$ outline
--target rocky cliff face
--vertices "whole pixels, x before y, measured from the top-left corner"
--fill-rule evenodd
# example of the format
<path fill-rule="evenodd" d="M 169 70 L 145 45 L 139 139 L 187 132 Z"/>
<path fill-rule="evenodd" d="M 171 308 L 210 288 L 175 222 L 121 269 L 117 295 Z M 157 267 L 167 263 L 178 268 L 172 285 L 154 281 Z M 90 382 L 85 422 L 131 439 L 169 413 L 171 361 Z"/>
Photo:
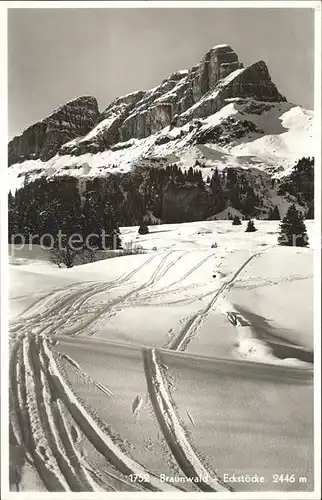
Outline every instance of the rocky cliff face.
<path fill-rule="evenodd" d="M 96 99 L 92 97 L 81 97 L 66 104 L 54 112 L 47 118 L 30 127 L 20 136 L 13 139 L 9 145 L 9 164 L 15 163 L 29 159 L 40 159 L 46 161 L 56 154 L 81 156 L 86 153 L 93 154 L 107 150 L 117 143 L 124 142 L 134 138 L 140 139 L 148 137 L 169 126 L 181 126 L 193 119 L 206 117 L 218 111 L 232 98 L 249 98 L 260 101 L 279 102 L 287 100 L 278 91 L 271 79 L 265 62 L 260 61 L 244 69 L 235 52 L 229 45 L 218 45 L 209 50 L 200 63 L 189 70 L 175 72 L 158 86 L 148 91 L 138 91 L 116 99 L 99 115 Z"/>
<path fill-rule="evenodd" d="M 244 70 L 243 65 L 238 59 L 237 55 L 229 45 L 220 45 L 209 50 L 201 62 L 190 70 L 173 74 L 152 92 L 147 94 L 143 100 L 138 102 L 132 112 L 122 124 L 120 135 L 122 140 L 126 141 L 132 138 L 143 138 L 155 133 L 169 125 L 181 125 L 187 122 L 192 118 L 207 116 L 216 112 L 224 106 L 226 98 L 243 97 L 251 97 L 256 100 L 281 102 L 287 100 L 278 91 L 271 79 L 266 64 L 262 61 L 256 63 Z"/>
<path fill-rule="evenodd" d="M 197 102 L 178 117 L 178 122 L 181 126 L 194 118 L 202 118 L 213 114 L 220 110 L 227 102 L 228 99 L 241 98 L 251 98 L 252 100 L 264 102 L 283 102 L 287 99 L 279 93 L 276 86 L 272 81 L 267 67 L 264 61 L 260 61 L 244 69 L 238 69 L 227 75 L 227 77 L 221 80 L 214 86 L 214 90 L 209 89 Z"/>
<path fill-rule="evenodd" d="M 178 117 L 201 99 L 203 95 L 215 88 L 219 80 L 224 78 L 234 71 L 242 67 L 237 55 L 228 44 L 227 45 L 217 46 L 209 50 L 201 62 L 189 71 L 184 71 L 176 72 L 167 79 L 136 106 L 131 114 L 124 122 L 121 129 L 121 135 L 123 142 L 133 137 L 140 138 L 146 137 L 157 132 L 169 124 L 177 125 Z"/>
<path fill-rule="evenodd" d="M 69 142 L 63 145 L 60 150 L 60 154 L 69 154 L 78 156 L 87 152 L 94 154 L 109 148 L 112 145 L 120 141 L 120 128 L 125 119 L 127 118 L 137 103 L 142 100 L 146 93 L 143 91 L 138 91 L 116 99 L 97 117 L 97 125 L 85 135 Z"/>
<path fill-rule="evenodd" d="M 56 110 L 48 117 L 26 129 L 21 135 L 16 137 L 9 143 L 8 152 L 8 159 L 9 165 L 22 161 L 30 159 L 39 159 L 46 161 L 53 157 L 64 143 L 74 138 L 85 134 L 95 126 L 99 115 L 97 102 L 94 97 L 84 96 L 73 100 L 60 107 Z"/>

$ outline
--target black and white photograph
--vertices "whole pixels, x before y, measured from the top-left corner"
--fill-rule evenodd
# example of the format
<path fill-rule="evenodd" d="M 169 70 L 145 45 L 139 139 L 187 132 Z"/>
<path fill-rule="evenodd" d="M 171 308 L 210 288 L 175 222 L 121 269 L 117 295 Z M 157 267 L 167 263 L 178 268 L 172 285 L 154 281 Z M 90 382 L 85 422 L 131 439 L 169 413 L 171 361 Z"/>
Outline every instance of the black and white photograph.
<path fill-rule="evenodd" d="M 1 14 L 6 20 L 6 118 L 1 187 L 1 347 L 2 398 L 1 419 L 2 493 L 4 499 L 74 498 L 73 494 L 85 493 L 84 499 L 133 498 L 185 498 L 287 498 L 319 498 L 321 454 L 315 430 L 321 421 L 319 391 L 321 318 L 321 109 L 321 63 L 320 2 L 221 2 L 139 2 L 68 2 L 2 2 Z"/>

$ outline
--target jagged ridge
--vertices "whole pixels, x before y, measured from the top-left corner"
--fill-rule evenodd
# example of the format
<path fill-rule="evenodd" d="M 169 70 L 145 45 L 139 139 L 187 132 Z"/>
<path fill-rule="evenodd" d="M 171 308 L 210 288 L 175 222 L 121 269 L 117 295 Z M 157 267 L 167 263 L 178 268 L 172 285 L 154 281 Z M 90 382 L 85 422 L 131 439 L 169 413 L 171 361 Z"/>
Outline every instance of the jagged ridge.
<path fill-rule="evenodd" d="M 179 71 L 174 73 L 157 87 L 148 91 L 138 91 L 116 99 L 99 115 L 97 103 L 95 97 L 80 97 L 62 106 L 47 118 L 31 126 L 20 136 L 13 139 L 9 144 L 9 165 L 29 159 L 40 159 L 45 161 L 51 158 L 58 152 L 62 155 L 70 154 L 78 156 L 87 153 L 94 154 L 108 149 L 114 144 L 134 138 L 142 139 L 156 133 L 168 125 L 180 127 L 194 118 L 206 117 L 220 110 L 226 103 L 226 98 L 249 97 L 257 101 L 281 102 L 287 100 L 278 91 L 270 77 L 268 69 L 264 61 L 260 61 L 244 69 L 235 52 L 229 45 L 224 44 L 215 46 L 207 52 L 202 61 L 190 70 Z"/>
<path fill-rule="evenodd" d="M 53 157 L 64 143 L 76 137 L 84 135 L 96 124 L 99 114 L 97 101 L 95 97 L 89 96 L 83 96 L 72 100 L 57 109 L 47 117 L 26 129 L 21 135 L 16 137 L 9 143 L 8 150 L 8 161 L 9 165 L 26 160 L 33 159 L 39 159 L 46 161 Z"/>

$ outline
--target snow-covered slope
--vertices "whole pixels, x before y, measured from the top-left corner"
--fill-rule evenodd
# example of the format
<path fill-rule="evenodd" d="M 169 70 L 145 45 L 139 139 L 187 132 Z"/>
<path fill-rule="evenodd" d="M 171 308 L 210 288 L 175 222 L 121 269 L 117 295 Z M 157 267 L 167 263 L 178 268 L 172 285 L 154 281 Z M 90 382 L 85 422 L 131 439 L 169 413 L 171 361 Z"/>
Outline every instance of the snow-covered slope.
<path fill-rule="evenodd" d="M 208 176 L 214 167 L 223 168 L 228 167 L 254 168 L 280 176 L 287 174 L 299 158 L 313 153 L 313 112 L 288 103 L 267 103 L 244 99 L 238 99 L 227 103 L 221 110 L 205 118 L 190 121 L 183 126 L 173 127 L 168 126 L 151 136 L 140 139 L 135 138 L 128 141 L 116 144 L 103 151 L 96 153 L 86 153 L 78 156 L 57 154 L 46 162 L 39 160 L 29 160 L 11 165 L 8 171 L 10 189 L 14 190 L 22 185 L 25 179 L 30 182 L 39 176 L 70 175 L 78 177 L 89 177 L 104 176 L 108 174 L 129 172 L 136 166 L 163 166 L 175 162 L 184 169 L 194 166 L 196 160 L 200 161 L 204 178 Z M 101 122 L 86 136 L 79 141 L 86 141 L 95 134 L 100 134 L 109 118 Z"/>
<path fill-rule="evenodd" d="M 280 104 L 269 112 L 265 113 L 256 119 L 256 116 L 252 115 L 251 120 L 258 126 L 264 130 L 265 135 L 249 142 L 245 142 L 232 148 L 231 153 L 240 156 L 255 156 L 258 158 L 267 159 L 268 164 L 284 162 L 284 173 L 288 173 L 287 167 L 301 157 L 312 155 L 314 150 L 313 137 L 313 112 L 305 109 L 299 106 L 295 106 Z"/>

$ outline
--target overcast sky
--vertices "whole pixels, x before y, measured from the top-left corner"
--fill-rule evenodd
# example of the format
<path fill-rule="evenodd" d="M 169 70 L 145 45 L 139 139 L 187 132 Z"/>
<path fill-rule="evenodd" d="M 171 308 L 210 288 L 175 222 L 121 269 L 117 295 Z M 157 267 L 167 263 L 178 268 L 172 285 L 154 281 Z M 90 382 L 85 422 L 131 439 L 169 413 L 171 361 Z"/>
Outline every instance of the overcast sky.
<path fill-rule="evenodd" d="M 58 106 L 75 97 L 82 95 L 92 95 L 97 98 L 100 110 L 104 110 L 114 98 L 132 91 L 156 86 L 175 70 L 189 68 L 201 60 L 207 50 L 216 44 L 227 43 L 232 46 L 245 66 L 263 58 L 267 64 L 272 78 L 279 90 L 290 101 L 313 110 L 314 22 L 314 13 L 312 9 L 147 9 L 107 9 L 8 9 L 8 21 L 9 137 L 19 134 L 28 126 L 51 113 Z"/>

